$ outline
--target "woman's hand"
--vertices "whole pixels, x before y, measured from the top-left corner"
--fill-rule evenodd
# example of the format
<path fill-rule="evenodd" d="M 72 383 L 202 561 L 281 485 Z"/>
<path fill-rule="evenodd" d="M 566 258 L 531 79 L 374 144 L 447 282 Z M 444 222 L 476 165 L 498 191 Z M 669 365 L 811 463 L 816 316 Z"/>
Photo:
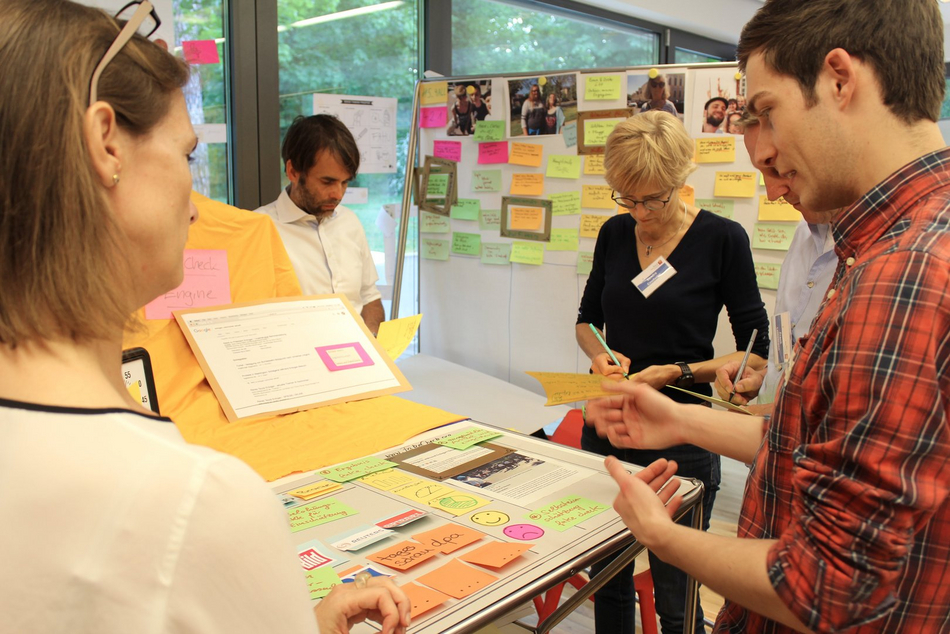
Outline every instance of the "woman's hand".
<path fill-rule="evenodd" d="M 629 378 L 633 382 L 644 383 L 658 390 L 667 385 L 671 384 L 682 375 L 682 371 L 680 367 L 674 364 L 668 365 L 656 365 L 650 366 L 638 372 Z"/>
<path fill-rule="evenodd" d="M 731 361 L 717 368 L 715 386 L 717 394 L 720 399 L 729 401 L 737 405 L 744 405 L 757 396 L 766 376 L 767 369 L 759 371 L 747 366 L 744 370 L 743 375 L 740 380 L 734 383 L 733 378 L 739 370 L 739 361 Z M 731 396 L 734 387 L 736 393 Z"/>
<path fill-rule="evenodd" d="M 620 366 L 615 365 L 609 355 L 605 352 L 595 355 L 592 359 L 591 369 L 596 374 L 606 375 L 615 374 L 628 374 L 630 365 L 630 359 L 618 352 L 614 351 L 614 354 L 620 363 Z"/>
<path fill-rule="evenodd" d="M 339 584 L 314 608 L 320 634 L 348 634 L 351 626 L 369 619 L 381 624 L 383 634 L 404 634 L 410 623 L 410 614 L 411 604 L 409 598 L 389 578 L 375 577 L 367 582 L 365 586 L 359 587 L 354 583 Z"/>

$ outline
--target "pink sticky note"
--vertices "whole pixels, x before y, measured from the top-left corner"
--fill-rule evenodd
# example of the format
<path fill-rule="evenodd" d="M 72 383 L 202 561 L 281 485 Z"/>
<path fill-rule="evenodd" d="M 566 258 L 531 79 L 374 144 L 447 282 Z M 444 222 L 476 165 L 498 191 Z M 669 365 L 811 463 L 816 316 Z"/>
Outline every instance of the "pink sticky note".
<path fill-rule="evenodd" d="M 508 141 L 501 141 L 499 142 L 483 142 L 478 144 L 479 147 L 478 162 L 480 164 L 508 163 Z"/>
<path fill-rule="evenodd" d="M 359 342 L 351 342 L 353 343 L 338 344 L 314 348 L 330 372 L 336 371 L 363 367 L 373 365 L 373 361 L 360 344 Z"/>
<path fill-rule="evenodd" d="M 219 64 L 220 60 L 215 40 L 201 40 L 199 41 L 182 41 L 182 47 L 185 59 L 188 63 L 193 65 L 208 64 Z"/>
<path fill-rule="evenodd" d="M 446 126 L 447 120 L 447 108 L 444 106 L 438 106 L 434 107 L 425 107 L 420 109 L 420 127 L 424 128 L 441 127 Z"/>
<path fill-rule="evenodd" d="M 436 140 L 434 143 L 433 153 L 435 157 L 450 160 L 455 162 L 459 162 L 461 158 L 461 142 L 457 141 L 452 141 Z"/>
<path fill-rule="evenodd" d="M 164 293 L 145 306 L 146 319 L 172 319 L 172 311 L 190 308 L 224 305 L 231 303 L 227 256 L 226 250 L 205 250 L 185 249 L 183 259 L 184 279 L 181 285 L 175 289 Z"/>

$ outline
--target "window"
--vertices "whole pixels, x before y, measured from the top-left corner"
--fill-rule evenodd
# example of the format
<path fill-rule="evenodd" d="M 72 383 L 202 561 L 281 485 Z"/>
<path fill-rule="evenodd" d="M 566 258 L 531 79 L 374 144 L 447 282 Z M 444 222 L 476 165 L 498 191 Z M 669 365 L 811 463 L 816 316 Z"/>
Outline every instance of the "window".
<path fill-rule="evenodd" d="M 723 61 L 723 59 L 711 55 L 677 47 L 675 50 L 675 63 L 680 64 L 685 64 L 706 63 Z"/>

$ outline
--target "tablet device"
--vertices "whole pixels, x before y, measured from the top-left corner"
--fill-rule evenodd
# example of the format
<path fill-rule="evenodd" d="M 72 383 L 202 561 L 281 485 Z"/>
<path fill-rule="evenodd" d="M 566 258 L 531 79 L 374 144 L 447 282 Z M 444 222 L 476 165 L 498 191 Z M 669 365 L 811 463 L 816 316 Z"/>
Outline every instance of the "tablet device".
<path fill-rule="evenodd" d="M 137 347 L 123 351 L 122 356 L 122 374 L 124 383 L 134 398 L 138 399 L 143 405 L 155 413 L 160 414 L 155 388 L 151 363 L 149 353 L 143 348 Z"/>

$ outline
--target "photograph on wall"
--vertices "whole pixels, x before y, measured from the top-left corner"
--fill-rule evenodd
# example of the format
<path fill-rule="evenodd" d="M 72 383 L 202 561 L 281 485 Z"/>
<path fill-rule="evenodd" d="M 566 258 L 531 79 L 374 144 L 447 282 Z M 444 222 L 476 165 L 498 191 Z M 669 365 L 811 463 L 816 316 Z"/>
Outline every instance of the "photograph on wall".
<path fill-rule="evenodd" d="M 637 113 L 653 110 L 662 110 L 674 115 L 683 122 L 686 91 L 686 72 L 659 73 L 656 77 L 651 78 L 647 71 L 632 71 L 627 74 L 627 105 Z"/>
<path fill-rule="evenodd" d="M 689 110 L 691 119 L 686 127 L 694 137 L 700 134 L 730 134 L 741 135 L 742 132 L 737 123 L 745 110 L 746 100 L 745 77 L 736 78 L 736 67 L 726 68 L 695 69 L 690 71 L 693 75 Z"/>
<path fill-rule="evenodd" d="M 509 80 L 510 122 L 510 137 L 563 134 L 564 124 L 577 118 L 577 74 L 570 74 L 532 77 Z"/>
<path fill-rule="evenodd" d="M 492 111 L 492 82 L 488 79 L 474 79 L 448 83 L 448 111 L 446 132 L 450 136 L 469 136 L 474 135 L 479 121 L 489 121 L 503 119 L 503 112 L 499 112 L 494 117 Z"/>

